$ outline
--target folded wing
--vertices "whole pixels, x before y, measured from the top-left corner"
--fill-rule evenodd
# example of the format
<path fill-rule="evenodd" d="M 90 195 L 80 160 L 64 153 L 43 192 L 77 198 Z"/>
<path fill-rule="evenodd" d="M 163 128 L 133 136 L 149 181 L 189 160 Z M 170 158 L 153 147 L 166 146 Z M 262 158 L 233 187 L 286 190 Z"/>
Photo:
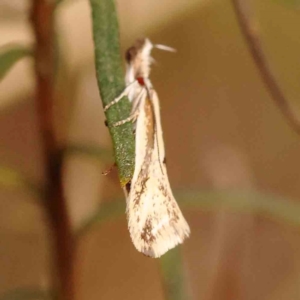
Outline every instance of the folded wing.
<path fill-rule="evenodd" d="M 183 242 L 185 238 L 189 236 L 190 231 L 189 227 L 180 210 L 171 190 L 164 161 L 165 155 L 160 118 L 159 105 L 159 101 L 155 91 L 151 90 L 140 101 L 138 105 L 138 115 L 136 123 L 136 151 L 135 170 L 127 196 L 127 210 L 129 229 L 132 240 L 137 250 L 148 256 L 154 257 L 158 257 L 162 255 L 170 249 Z"/>

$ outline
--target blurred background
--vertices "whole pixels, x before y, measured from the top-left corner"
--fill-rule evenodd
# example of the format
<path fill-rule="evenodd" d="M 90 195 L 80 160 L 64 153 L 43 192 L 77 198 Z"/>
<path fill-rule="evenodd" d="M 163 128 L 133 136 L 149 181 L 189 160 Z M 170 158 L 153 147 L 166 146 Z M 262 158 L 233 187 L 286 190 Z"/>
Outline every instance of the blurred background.
<path fill-rule="evenodd" d="M 140 37 L 149 37 L 153 42 L 175 47 L 178 53 L 169 53 L 157 50 L 152 51 L 156 62 L 153 66 L 151 78 L 160 98 L 169 177 L 174 194 L 179 201 L 193 233 L 180 249 L 182 256 L 184 282 L 192 299 L 209 300 L 238 299 L 259 300 L 300 299 L 300 180 L 299 175 L 300 153 L 300 138 L 289 126 L 265 88 L 239 28 L 231 1 L 219 0 L 164 0 L 156 1 L 118 0 L 117 5 L 119 17 L 122 53 Z M 22 183 L 15 171 L 25 174 L 37 185 L 45 180 L 35 105 L 33 100 L 34 90 L 33 62 L 31 58 L 25 58 L 14 66 L 0 83 L 0 164 L 1 168 L 0 211 L 0 300 L 41 298 L 34 290 L 51 290 L 53 265 L 50 248 L 49 231 L 44 210 L 37 193 Z M 89 2 L 84 0 L 63 0 L 56 12 L 56 28 L 60 52 L 57 80 L 57 91 L 60 96 L 55 106 L 56 129 L 62 144 L 106 151 L 106 156 L 88 155 L 79 151 L 69 151 L 64 164 L 64 183 L 72 225 L 76 231 L 108 202 L 124 199 L 115 170 L 106 177 L 100 173 L 113 165 L 110 137 L 104 123 L 104 115 L 96 82 Z M 81 235 L 75 261 L 77 299 L 131 299 L 164 299 L 159 260 L 146 258 L 135 250 L 129 238 L 125 212 L 104 222 L 97 222 Z M 289 0 L 254 0 L 252 4 L 260 27 L 264 48 L 286 96 L 295 113 L 300 115 L 299 55 L 300 2 Z M 30 0 L 0 0 L 0 46 L 15 42 L 30 45 L 34 42 L 29 19 Z M 199 205 L 185 205 L 192 197 Z"/>

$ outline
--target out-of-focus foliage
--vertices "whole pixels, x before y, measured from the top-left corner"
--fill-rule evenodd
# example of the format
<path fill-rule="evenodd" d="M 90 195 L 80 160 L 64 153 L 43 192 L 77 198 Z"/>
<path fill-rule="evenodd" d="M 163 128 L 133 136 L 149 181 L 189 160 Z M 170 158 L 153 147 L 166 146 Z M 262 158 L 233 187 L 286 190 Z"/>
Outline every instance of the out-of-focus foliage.
<path fill-rule="evenodd" d="M 215 191 L 187 192 L 175 193 L 176 197 L 182 208 L 186 208 L 186 214 L 189 210 L 194 213 L 198 209 L 202 211 L 209 210 L 217 210 L 226 208 L 230 211 L 235 211 L 247 214 L 259 215 L 270 218 L 273 221 L 298 227 L 300 227 L 300 207 L 299 203 L 273 195 L 252 191 Z M 182 260 L 179 246 L 160 258 L 161 275 L 165 296 L 167 300 L 187 300 L 189 296 L 185 282 Z M 81 238 L 86 233 L 88 233 L 90 228 L 96 224 L 101 225 L 106 221 L 115 221 L 124 216 L 125 206 L 124 200 L 120 200 L 110 201 L 102 204 L 98 211 L 90 218 L 84 222 L 77 232 L 77 238 Z"/>
<path fill-rule="evenodd" d="M 1 48 L 0 49 L 0 81 L 2 80 L 11 67 L 21 59 L 32 54 L 31 50 L 28 48 L 24 46 L 20 45 L 8 45 Z"/>
<path fill-rule="evenodd" d="M 188 219 L 196 216 L 199 222 L 198 213 L 204 215 L 206 212 L 214 212 L 218 215 L 219 211 L 236 212 L 243 217 L 262 217 L 263 220 L 271 219 L 271 225 L 276 227 L 277 223 L 281 225 L 277 227 L 284 227 L 288 233 L 289 230 L 292 231 L 295 228 L 298 231 L 300 227 L 300 206 L 298 202 L 289 200 L 289 196 L 285 197 L 277 196 L 281 194 L 276 190 L 272 190 L 272 183 L 279 182 L 280 176 L 270 179 L 270 172 L 263 173 L 269 168 L 265 166 L 272 166 L 273 173 L 273 162 L 281 161 L 286 166 L 287 157 L 290 157 L 289 149 L 282 149 L 282 154 L 276 158 L 274 153 L 273 156 L 267 159 L 265 157 L 268 152 L 268 145 L 273 142 L 269 133 L 276 132 L 279 137 L 278 130 L 270 131 L 264 129 L 268 126 L 276 123 L 266 118 L 264 120 L 263 116 L 270 116 L 269 109 L 267 109 L 267 113 L 264 112 L 265 107 L 253 100 L 254 111 L 249 109 L 249 113 L 254 115 L 251 132 L 257 132 L 257 137 L 247 132 L 248 124 L 246 124 L 248 119 L 243 120 L 243 110 L 242 107 L 247 105 L 247 88 L 252 91 L 257 91 L 257 94 L 250 96 L 259 99 L 259 88 L 251 88 L 255 78 L 246 76 L 244 81 L 248 84 L 241 83 L 239 80 L 249 73 L 244 65 L 235 62 L 236 58 L 239 58 L 239 55 L 232 55 L 232 52 L 236 51 L 236 54 L 242 52 L 233 37 L 235 34 L 233 24 L 230 21 L 233 19 L 230 4 L 221 1 L 206 1 L 210 3 L 200 11 L 195 10 L 195 15 L 187 16 L 186 20 L 176 17 L 177 24 L 172 28 L 171 24 L 167 24 L 171 29 L 169 36 L 171 42 L 173 36 L 173 41 L 176 42 L 176 37 L 184 36 L 182 41 L 179 37 L 177 41 L 179 46 L 178 49 L 183 49 L 183 53 L 187 55 L 178 54 L 178 64 L 175 62 L 177 69 L 172 66 L 169 70 L 175 73 L 170 76 L 170 82 L 172 81 L 172 77 L 180 78 L 180 87 L 182 86 L 182 91 L 174 86 L 168 89 L 168 94 L 165 92 L 165 97 L 162 97 L 163 112 L 169 111 L 167 114 L 171 117 L 176 115 L 176 106 L 181 108 L 179 110 L 189 112 L 189 115 L 180 115 L 180 126 L 174 127 L 173 135 L 176 135 L 176 149 L 177 155 L 184 158 L 183 161 L 191 170 L 189 172 L 183 172 L 183 167 L 178 167 L 177 182 L 180 182 L 181 186 L 187 189 L 190 186 L 186 184 L 187 180 L 192 181 L 200 175 L 203 176 L 202 170 L 198 174 L 195 165 L 199 164 L 198 158 L 203 154 L 198 151 L 200 147 L 198 148 L 198 142 L 201 143 L 201 149 L 203 144 L 205 147 L 205 140 L 201 137 L 201 132 L 216 125 L 213 130 L 216 131 L 212 134 L 212 130 L 206 135 L 213 136 L 215 140 L 223 139 L 227 142 L 239 145 L 237 147 L 243 146 L 241 149 L 247 149 L 249 153 L 246 151 L 250 158 L 251 162 L 259 162 L 263 167 L 256 172 L 257 181 L 259 184 L 252 184 L 252 181 L 249 179 L 250 184 L 246 186 L 247 190 L 244 190 L 238 184 L 229 185 L 229 188 L 225 190 L 223 185 L 215 184 L 216 190 L 205 191 L 201 188 L 206 185 L 201 177 L 197 182 L 196 191 L 175 192 L 176 197 Z M 109 101 L 122 89 L 123 79 L 122 71 L 119 70 L 122 63 L 120 62 L 119 58 L 117 60 L 112 59 L 113 64 L 109 63 L 110 58 L 107 56 L 116 54 L 118 57 L 119 49 L 118 48 L 117 28 L 113 28 L 113 31 L 107 31 L 107 27 L 101 27 L 104 23 L 112 20 L 116 22 L 116 15 L 114 11 L 99 14 L 105 2 L 112 3 L 110 0 L 91 0 L 93 10 L 93 26 L 95 38 L 95 51 L 97 54 L 96 63 L 99 68 L 97 77 L 102 92 L 106 90 L 108 94 L 103 97 L 104 102 Z M 112 227 L 122 218 L 125 220 L 125 208 L 126 204 L 124 199 L 116 199 L 115 195 L 110 198 L 105 194 L 109 188 L 115 188 L 110 177 L 107 190 L 106 187 L 101 192 L 102 197 L 113 201 L 104 201 L 101 199 L 101 204 L 98 209 L 90 210 L 89 218 L 79 224 L 83 224 L 75 232 L 78 244 L 85 244 L 81 248 L 88 247 L 90 237 L 94 241 L 92 247 L 96 248 L 96 253 L 102 247 L 104 250 L 113 244 L 114 235 L 110 235 L 109 231 L 106 231 L 105 226 Z M 191 272 L 190 270 L 186 270 L 183 262 L 186 258 L 181 256 L 181 246 L 169 252 L 158 261 L 153 260 L 150 264 L 149 259 L 145 264 L 146 269 L 152 263 L 159 263 L 161 276 L 160 288 L 163 288 L 165 299 L 179 300 L 179 299 L 188 300 L 188 291 L 186 290 L 185 272 Z M 233 257 L 233 261 L 239 261 L 235 258 L 240 255 L 242 256 L 254 253 L 256 255 L 256 252 L 253 249 L 249 249 L 249 252 L 241 253 L 237 247 L 239 255 L 236 255 L 234 246 L 240 244 L 240 237 L 248 233 L 243 229 L 242 235 L 237 237 L 237 244 L 234 239 L 231 242 L 230 239 L 232 232 L 228 229 L 228 235 L 226 236 L 225 230 L 218 234 L 218 228 L 211 230 L 212 234 L 208 234 L 216 239 L 229 241 L 233 247 L 226 251 L 227 248 L 223 245 L 220 246 L 217 242 L 216 245 L 209 245 L 207 252 L 213 252 L 214 249 L 219 247 L 215 253 L 216 260 L 219 260 L 219 264 L 216 264 L 215 268 L 212 268 L 216 274 L 222 274 L 225 271 L 222 269 L 229 257 Z M 112 153 L 103 146 L 97 146 L 92 142 L 82 143 L 79 139 L 69 146 L 67 141 L 64 145 L 67 145 L 63 149 L 66 156 L 83 156 L 98 160 L 105 163 L 107 162 L 112 163 Z M 27 174 L 24 174 L 12 168 L 7 167 L 3 161 L 3 166 L 0 166 L 0 187 L 4 189 L 16 189 L 25 188 L 36 192 L 42 190 L 36 187 L 36 184 L 27 177 Z M 66 85 L 66 78 L 71 75 L 74 77 L 81 73 L 76 71 L 71 67 L 68 69 L 68 64 L 61 63 L 64 58 L 60 51 L 57 58 L 58 59 L 58 68 L 62 68 L 59 70 L 63 74 L 57 81 L 59 82 L 59 92 L 64 92 L 57 97 L 58 112 L 61 113 L 62 102 L 65 100 L 63 94 L 65 92 L 72 101 L 77 97 L 79 98 L 76 87 L 78 82 Z M 31 51 L 22 46 L 7 46 L 0 51 L 0 81 L 14 64 L 24 57 L 31 55 Z M 34 288 L 21 288 L 10 291 L 0 296 L 0 300 L 45 299 L 46 300 L 53 298 L 50 293 Z M 235 178 L 238 178 L 240 173 L 230 164 L 230 158 L 228 163 L 229 167 L 222 168 L 222 163 L 227 159 L 221 159 L 220 161 L 214 159 L 218 178 L 224 179 L 232 175 L 233 183 Z M 282 11 L 293 13 L 300 7 L 300 0 L 271 0 L 272 4 Z M 85 252 L 82 250 L 80 258 L 84 258 L 83 262 L 88 256 L 92 261 L 92 272 L 90 277 L 93 277 L 97 263 L 102 269 L 101 272 L 105 273 L 106 263 L 108 263 L 102 259 L 106 256 L 97 255 L 93 257 L 85 249 Z M 197 245 L 198 247 L 195 252 L 194 261 L 191 264 L 200 261 L 205 266 L 205 258 L 200 253 L 202 249 L 205 248 L 205 244 L 209 243 L 210 240 L 202 234 L 200 241 Z M 86 182 L 97 185 L 88 172 L 81 174 L 78 169 L 75 170 L 82 177 L 71 187 L 76 190 L 77 186 L 84 186 Z M 90 284 L 84 290 L 85 293 L 91 292 L 96 297 L 100 296 L 94 292 L 101 283 L 104 286 L 108 283 L 106 281 L 100 282 L 98 279 L 94 281 L 92 279 Z M 264 15 L 264 20 L 271 20 L 265 23 L 272 23 L 272 26 L 276 26 L 275 23 L 282 28 L 282 38 L 290 35 L 294 37 L 295 33 L 288 31 L 289 35 L 283 26 L 285 23 L 273 22 L 273 15 L 270 13 L 268 16 L 270 19 L 266 19 Z M 96 239 L 94 235 L 92 238 L 89 235 L 93 226 L 98 226 L 96 231 L 101 228 L 104 232 L 100 233 L 103 243 L 95 247 Z M 218 111 L 222 112 L 229 124 L 231 120 L 236 121 L 236 129 L 234 128 L 223 126 L 224 119 L 220 118 L 219 122 L 214 122 L 214 116 L 217 116 Z M 183 248 L 186 251 L 184 254 L 188 253 L 189 244 L 202 229 L 200 226 L 192 226 L 192 235 Z M 111 259 L 116 261 L 116 267 L 118 270 L 122 270 L 122 261 L 129 261 L 132 264 L 131 259 L 133 258 L 125 254 L 123 260 L 119 259 L 121 257 L 119 254 Z M 78 194 L 84 200 L 87 207 L 89 204 L 90 190 L 82 188 Z M 156 83 L 154 78 L 154 84 L 162 94 L 164 89 L 162 85 L 168 86 L 169 77 L 166 77 Z M 225 282 L 224 285 L 231 287 L 229 284 L 236 284 L 238 277 L 247 277 L 247 281 L 250 278 L 246 276 L 247 274 L 240 274 L 238 270 L 229 283 Z M 130 172 L 130 167 L 125 160 L 123 162 L 121 157 L 121 163 L 124 162 L 124 175 L 123 180 L 126 180 Z M 110 81 L 115 72 L 119 73 L 119 87 L 114 86 L 113 80 Z M 73 2 L 81 2 L 76 0 L 56 0 L 56 4 L 62 4 L 64 6 Z M 215 98 L 205 97 L 205 95 L 211 96 L 208 92 L 212 90 L 212 86 L 216 89 L 216 93 L 220 94 Z M 254 225 L 257 226 L 254 229 L 259 229 L 261 232 L 269 232 L 258 223 L 260 220 L 250 220 L 256 222 Z M 115 106 L 110 113 L 116 108 L 116 117 L 121 112 L 117 110 L 123 105 L 127 106 L 126 101 L 121 100 L 120 105 Z M 209 227 L 215 221 L 210 219 L 208 216 L 206 223 L 204 222 L 202 224 L 208 224 L 203 233 L 210 228 Z M 289 190 L 293 191 L 293 183 L 289 176 L 281 176 L 287 178 Z M 86 102 L 92 94 L 89 88 L 86 88 L 87 91 L 83 99 Z M 262 191 L 264 188 L 270 186 L 272 193 L 265 193 L 259 191 L 262 186 Z M 76 47 L 71 47 L 62 50 L 67 54 L 66 56 L 69 59 L 70 53 L 68 52 Z M 143 293 L 144 289 L 139 289 L 139 285 L 133 285 L 132 288 L 138 291 L 138 293 Z M 122 133 L 119 136 L 121 138 L 118 140 L 117 134 L 115 143 L 122 143 L 124 137 Z M 249 272 L 255 271 L 255 267 L 251 268 L 243 265 L 244 269 L 238 269 L 243 271 L 249 269 Z M 236 66 L 242 66 L 241 69 L 237 69 L 238 77 L 234 78 L 234 69 Z M 121 289 L 122 287 L 116 285 L 116 281 L 112 281 L 112 289 Z M 212 287 L 219 284 L 214 277 L 210 282 Z M 95 131 L 100 136 L 99 141 L 103 142 L 104 139 L 99 132 L 92 127 L 91 131 Z M 132 244 L 132 252 L 135 259 L 140 260 L 139 254 L 134 252 Z M 279 142 L 287 148 L 292 146 L 283 140 Z M 261 242 L 258 247 L 265 250 L 267 243 Z M 132 18 L 133 27 L 141 28 L 135 23 L 138 18 Z M 215 217 L 222 226 L 223 215 Z M 235 94 L 230 91 L 242 90 L 242 97 L 238 93 Z M 290 56 L 281 56 L 284 58 L 284 67 Z M 114 279 L 116 273 L 111 272 L 111 263 L 108 269 Z M 127 35 L 130 27 L 128 21 L 126 24 L 128 27 L 124 29 Z M 139 273 L 131 266 L 134 274 L 129 274 L 128 277 Z M 206 98 L 209 99 L 213 106 L 206 105 Z M 190 150 L 198 149 L 194 152 L 183 151 L 183 147 Z M 105 42 L 103 31 L 105 29 L 108 35 Z M 170 137 L 170 128 L 166 130 L 166 137 Z M 271 145 L 273 149 L 277 149 L 279 146 L 275 143 Z M 152 38 L 154 32 L 144 32 Z M 231 102 L 230 99 L 239 98 L 239 102 Z M 170 172 L 171 177 L 174 176 L 176 168 L 173 168 L 173 171 Z M 222 110 L 222 103 L 230 103 Z M 232 64 L 232 70 L 225 63 L 230 62 Z M 101 63 L 104 69 L 107 67 L 109 72 L 101 70 Z M 184 101 L 176 102 L 177 98 L 184 98 Z M 163 102 L 171 98 L 174 103 Z M 184 135 L 179 133 L 182 127 L 185 131 Z M 257 231 L 253 233 L 258 236 L 264 236 Z M 73 116 L 72 107 L 68 111 L 70 115 Z M 129 286 L 128 282 L 122 280 L 122 284 Z M 276 47 L 271 47 L 271 49 L 277 49 L 273 52 L 280 53 Z M 194 95 L 185 96 L 191 90 Z M 232 114 L 234 117 L 230 118 L 231 109 L 235 112 Z M 291 276 L 291 280 L 289 278 L 292 287 L 292 272 L 288 275 Z M 180 141 L 183 139 L 183 136 L 188 136 L 187 140 Z M 283 257 L 282 264 L 288 265 Z M 211 75 L 210 70 L 214 70 L 214 77 Z M 194 277 L 190 274 L 189 280 L 192 281 Z M 213 182 L 219 182 L 214 180 L 217 176 L 212 176 Z M 253 257 L 245 257 L 251 262 Z M 296 264 L 293 264 L 291 269 L 296 269 Z M 181 67 L 178 66 L 181 64 L 184 66 L 181 74 Z M 211 118 L 213 126 L 207 126 L 212 124 L 208 123 Z M 32 272 L 37 278 L 40 274 Z M 184 57 L 185 61 L 180 61 L 180 57 Z M 201 102 L 201 111 L 197 105 Z M 78 210 L 82 210 L 83 206 L 78 206 Z M 169 153 L 173 150 L 168 145 Z M 90 297 L 79 297 L 79 299 L 91 298 Z M 198 49 L 196 45 L 201 44 L 201 48 Z M 124 221 L 124 232 L 127 229 Z M 269 270 L 267 264 L 265 266 L 269 274 Z M 129 132 L 132 125 L 128 124 Z M 59 127 L 65 127 L 59 122 Z M 194 159 L 192 163 L 188 161 L 192 158 Z M 207 275 L 204 268 L 204 278 Z M 219 299 L 218 297 L 211 297 L 211 299 Z M 196 35 L 192 29 L 196 28 Z M 168 68 L 161 72 L 168 72 Z M 193 20 L 197 20 L 197 23 L 192 23 Z M 274 30 L 277 39 L 277 30 Z M 74 102 L 71 102 L 71 106 L 74 107 Z M 209 115 L 209 118 L 205 116 L 206 112 Z M 15 286 L 24 286 L 23 283 Z M 61 32 L 57 30 L 57 34 L 60 35 Z M 87 63 L 84 60 L 82 64 L 85 65 Z M 203 168 L 208 170 L 211 166 Z M 80 10 L 80 15 L 81 18 L 83 14 Z M 231 266 L 233 271 L 236 266 Z M 143 295 L 140 294 L 139 298 L 143 298 Z M 285 43 L 281 43 L 285 49 Z M 248 51 L 244 58 L 248 57 Z M 291 70 L 287 68 L 289 75 Z M 281 139 L 287 135 L 281 135 Z M 296 149 L 298 146 L 295 141 L 295 146 Z M 218 147 L 218 144 L 210 148 Z M 251 156 L 251 150 L 255 150 Z M 173 159 L 170 165 L 172 169 Z M 272 239 L 272 231 L 269 238 Z M 269 185 L 263 183 L 268 181 Z M 267 297 L 256 297 L 258 299 Z M 104 74 L 104 77 L 100 77 L 101 74 Z M 203 23 L 198 23 L 201 19 Z M 163 35 L 168 38 L 168 34 Z M 78 122 L 82 126 L 84 123 Z M 99 170 L 99 174 L 104 170 Z M 280 184 L 284 185 L 280 179 Z M 198 283 L 194 283 L 194 288 Z M 202 55 L 205 59 L 201 60 Z M 112 76 L 106 76 L 108 73 Z M 227 170 L 232 168 L 231 172 Z M 218 186 L 221 189 L 217 191 Z M 285 225 L 291 225 L 291 228 Z M 274 265 L 274 274 L 276 265 Z M 74 25 L 71 21 L 69 24 Z M 119 5 L 123 4 L 119 1 Z M 226 10 L 223 9 L 227 5 Z M 199 53 L 197 57 L 195 53 Z M 193 118 L 194 122 L 190 122 Z M 28 239 L 24 239 L 25 243 Z M 262 280 L 261 284 L 265 284 Z M 265 4 L 261 3 L 262 7 Z M 165 67 L 165 62 L 162 62 Z M 219 67 L 214 66 L 214 63 Z M 226 107 L 229 110 L 226 112 Z M 190 225 L 193 225 L 193 220 Z M 251 289 L 251 284 L 248 289 Z M 224 294 L 224 299 L 227 295 Z M 266 34 L 268 38 L 270 35 Z M 159 43 L 161 40 L 157 39 Z M 209 48 L 211 44 L 213 47 Z M 113 48 L 106 48 L 108 46 Z M 232 136 L 237 137 L 233 139 Z M 266 148 L 262 151 L 260 149 Z M 283 291 L 286 293 L 287 289 Z M 234 296 L 232 298 L 239 298 Z M 67 92 L 62 89 L 68 90 Z M 247 176 L 244 177 L 248 180 Z M 267 180 L 262 177 L 268 178 Z M 86 266 L 82 267 L 83 270 Z M 222 32 L 221 28 L 224 28 Z M 163 29 L 160 34 L 163 33 Z M 179 70 L 179 72 L 173 70 Z M 297 76 L 293 76 L 295 79 Z M 231 82 L 235 82 L 231 85 Z M 110 116 L 107 116 L 109 120 Z M 202 124 L 202 118 L 204 121 Z M 274 167 L 274 170 L 278 170 Z M 74 202 L 71 203 L 74 206 Z M 82 276 L 85 276 L 88 272 Z M 155 296 L 153 299 L 157 299 Z M 290 299 L 296 299 L 292 297 Z M 189 28 L 188 26 L 193 25 Z M 283 195 L 286 193 L 282 192 Z M 251 231 L 253 228 L 248 230 Z M 207 95 L 205 92 L 207 90 Z M 111 230 L 115 228 L 108 229 Z"/>
<path fill-rule="evenodd" d="M 37 196 L 41 196 L 42 190 L 43 189 L 39 186 L 24 174 L 12 168 L 10 168 L 6 166 L 0 166 L 0 186 L 7 188 L 13 189 L 20 188 L 26 188 L 32 192 Z"/>
<path fill-rule="evenodd" d="M 64 150 L 66 155 L 81 155 L 90 157 L 101 161 L 102 162 L 112 162 L 112 152 L 106 148 L 102 148 L 96 145 L 71 144 L 73 145 L 68 145 Z"/>
<path fill-rule="evenodd" d="M 283 5 L 290 6 L 288 7 L 299 9 L 300 7 L 300 1 L 298 0 L 273 0 L 276 2 Z"/>
<path fill-rule="evenodd" d="M 0 300 L 49 300 L 53 299 L 53 295 L 47 291 L 40 290 L 39 288 L 20 288 L 8 292 L 0 296 Z"/>

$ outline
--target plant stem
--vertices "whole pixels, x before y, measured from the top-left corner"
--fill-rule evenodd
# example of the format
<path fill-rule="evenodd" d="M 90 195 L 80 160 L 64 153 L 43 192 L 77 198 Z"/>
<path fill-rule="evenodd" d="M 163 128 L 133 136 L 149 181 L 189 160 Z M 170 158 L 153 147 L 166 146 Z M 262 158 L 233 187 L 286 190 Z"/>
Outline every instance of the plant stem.
<path fill-rule="evenodd" d="M 269 92 L 274 102 L 280 110 L 286 119 L 293 130 L 300 136 L 300 120 L 293 111 L 283 93 L 274 72 L 272 70 L 271 66 L 263 49 L 259 34 L 258 27 L 256 21 L 253 17 L 252 11 L 247 0 L 232 0 L 236 15 L 242 32 L 245 38 L 252 56 L 258 68 L 263 81 Z"/>
<path fill-rule="evenodd" d="M 102 101 L 104 106 L 108 104 L 122 92 L 125 87 L 124 76 L 122 69 L 122 62 L 120 54 L 119 39 L 118 23 L 114 0 L 90 0 L 92 14 L 93 32 L 95 51 L 95 60 L 97 79 Z M 118 167 L 121 185 L 123 186 L 131 179 L 134 168 L 134 142 L 133 127 L 131 123 L 127 123 L 121 126 L 115 127 L 108 126 L 109 128 L 113 143 L 116 163 Z M 109 125 L 121 120 L 126 119 L 130 114 L 131 106 L 126 96 L 117 104 L 112 106 L 106 113 L 107 120 Z"/>
<path fill-rule="evenodd" d="M 170 250 L 159 259 L 159 261 L 161 276 L 162 285 L 165 297 L 165 300 L 186 300 L 191 299 L 187 289 L 184 273 L 184 268 L 182 260 L 182 256 L 180 246 L 178 246 Z"/>
<path fill-rule="evenodd" d="M 43 0 L 32 0 L 31 19 L 36 41 L 35 48 L 36 104 L 38 116 L 38 125 L 41 133 L 43 153 L 45 161 L 46 183 L 46 210 L 53 236 L 54 241 L 53 245 L 55 254 L 56 272 L 57 270 L 59 300 L 73 300 L 74 294 L 73 251 L 74 253 L 73 240 L 69 218 L 68 216 L 67 207 L 63 191 L 62 176 L 62 153 L 59 149 L 59 144 L 56 137 L 55 132 L 53 116 L 54 92 L 54 70 L 55 66 L 54 51 L 54 19 L 55 1 Z"/>

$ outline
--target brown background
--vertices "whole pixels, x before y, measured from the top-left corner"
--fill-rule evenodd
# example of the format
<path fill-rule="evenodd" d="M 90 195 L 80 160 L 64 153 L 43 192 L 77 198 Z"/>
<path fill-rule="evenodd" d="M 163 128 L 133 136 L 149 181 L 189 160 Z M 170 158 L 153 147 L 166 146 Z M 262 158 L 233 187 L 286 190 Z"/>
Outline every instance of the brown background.
<path fill-rule="evenodd" d="M 230 1 L 220 0 L 166 0 L 154 1 L 118 0 L 122 50 L 132 44 L 137 37 L 148 36 L 153 42 L 169 45 L 179 50 L 175 55 L 156 50 L 153 54 L 157 62 L 153 67 L 152 80 L 161 100 L 162 116 L 170 179 L 175 195 L 177 190 L 216 191 L 255 191 L 281 197 L 287 201 L 299 201 L 300 193 L 299 167 L 300 161 L 300 139 L 289 127 L 264 87 L 239 30 Z M 277 222 L 265 216 L 220 208 L 209 210 L 186 211 L 185 215 L 192 229 L 192 236 L 182 247 L 187 282 L 194 299 L 209 300 L 229 299 L 258 300 L 300 299 L 300 229 L 284 222 Z M 65 0 L 57 12 L 57 28 L 63 61 L 59 78 L 60 100 L 57 104 L 56 125 L 62 142 L 89 144 L 110 148 L 110 140 L 105 124 L 94 73 L 90 13 L 87 0 Z M 76 265 L 78 299 L 163 299 L 158 263 L 137 253 L 130 242 L 124 213 L 123 218 L 96 226 L 82 238 L 78 251 Z M 52 266 L 45 217 L 35 195 L 24 189 L 2 188 L 0 192 L 0 295 L 10 290 L 22 287 L 50 288 Z M 43 164 L 32 96 L 34 84 L 30 59 L 26 59 L 15 66 L 0 86 L 0 163 L 17 168 L 39 182 L 43 181 Z M 254 5 L 266 51 L 280 80 L 281 86 L 295 111 L 299 113 L 300 77 L 299 59 L 300 47 L 300 11 L 282 1 L 256 1 Z M 106 199 L 123 197 L 114 173 L 105 178 L 100 173 L 110 165 L 83 156 L 70 155 L 66 160 L 65 169 L 66 192 L 73 224 L 77 227 Z M 31 43 L 32 36 L 27 19 L 29 3 L 25 1 L 2 0 L 0 4 L 0 43 L 19 41 Z"/>

